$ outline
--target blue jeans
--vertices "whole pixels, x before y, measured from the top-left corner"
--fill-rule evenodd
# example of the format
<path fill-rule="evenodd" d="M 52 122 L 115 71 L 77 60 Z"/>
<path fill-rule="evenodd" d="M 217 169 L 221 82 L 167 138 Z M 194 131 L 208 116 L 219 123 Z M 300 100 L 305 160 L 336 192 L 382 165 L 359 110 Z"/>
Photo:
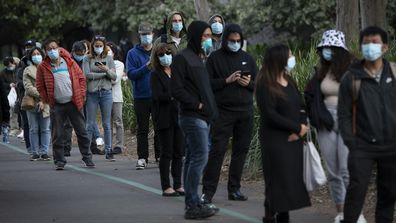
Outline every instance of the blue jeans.
<path fill-rule="evenodd" d="M 43 118 L 43 116 L 41 112 L 31 111 L 27 111 L 27 115 L 29 124 L 29 136 L 31 147 L 31 151 L 33 155 L 41 155 L 48 154 L 48 150 L 50 142 L 51 137 L 50 126 L 50 117 Z"/>
<path fill-rule="evenodd" d="M 110 154 L 112 149 L 111 125 L 112 98 L 112 90 L 100 90 L 96 92 L 88 92 L 87 95 L 86 109 L 87 113 L 87 128 L 88 136 L 91 141 L 93 133 L 95 133 L 96 117 L 98 106 L 100 107 L 102 121 L 102 125 L 104 130 L 104 136 L 105 148 L 106 154 Z"/>
<path fill-rule="evenodd" d="M 184 134 L 185 140 L 185 156 L 184 173 L 183 180 L 184 178 L 185 198 L 185 203 L 186 207 L 192 207 L 197 205 L 201 203 L 200 198 L 198 194 L 198 190 L 199 182 L 203 172 L 203 170 L 208 160 L 208 153 L 210 145 L 209 140 L 209 131 L 210 127 L 208 123 L 201 119 L 192 117 L 184 116 L 180 116 L 179 121 L 180 126 Z"/>

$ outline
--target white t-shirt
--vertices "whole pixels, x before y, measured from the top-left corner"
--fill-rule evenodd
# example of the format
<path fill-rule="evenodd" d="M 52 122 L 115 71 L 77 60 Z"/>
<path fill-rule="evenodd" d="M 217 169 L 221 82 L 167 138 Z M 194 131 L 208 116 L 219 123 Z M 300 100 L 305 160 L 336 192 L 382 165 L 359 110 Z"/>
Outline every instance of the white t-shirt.
<path fill-rule="evenodd" d="M 114 81 L 112 81 L 112 94 L 113 102 L 123 102 L 123 97 L 121 85 L 121 82 L 124 71 L 124 65 L 121 61 L 115 60 L 114 61 L 116 72 L 116 80 Z"/>

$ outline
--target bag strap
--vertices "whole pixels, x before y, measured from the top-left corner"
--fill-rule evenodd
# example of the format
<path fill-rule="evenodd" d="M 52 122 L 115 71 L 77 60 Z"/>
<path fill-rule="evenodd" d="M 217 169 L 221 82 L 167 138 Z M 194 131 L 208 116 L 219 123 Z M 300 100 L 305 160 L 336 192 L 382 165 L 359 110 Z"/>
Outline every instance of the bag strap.
<path fill-rule="evenodd" d="M 353 74 L 352 77 L 352 131 L 353 135 L 356 135 L 356 129 L 357 129 L 356 125 L 357 119 L 357 103 L 360 89 L 361 85 L 361 79 L 356 79 L 356 78 Z"/>

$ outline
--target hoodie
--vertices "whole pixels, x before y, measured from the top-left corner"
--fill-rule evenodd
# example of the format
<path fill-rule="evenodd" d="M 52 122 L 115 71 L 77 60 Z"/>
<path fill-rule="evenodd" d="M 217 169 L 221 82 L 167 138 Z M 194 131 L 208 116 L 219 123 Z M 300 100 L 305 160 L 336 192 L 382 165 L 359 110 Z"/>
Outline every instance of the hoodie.
<path fill-rule="evenodd" d="M 172 71 L 171 82 L 171 90 L 172 96 L 180 102 L 180 114 L 186 116 L 195 117 L 206 121 L 209 123 L 213 123 L 218 113 L 212 89 L 210 83 L 209 76 L 201 57 L 200 56 L 203 52 L 201 46 L 201 40 L 203 32 L 210 27 L 206 22 L 200 21 L 193 21 L 188 28 L 188 41 L 187 48 L 183 50 L 175 56 L 171 67 Z M 203 105 L 202 109 L 199 109 L 199 104 L 202 103 Z"/>
<path fill-rule="evenodd" d="M 187 42 L 187 31 L 185 22 L 185 18 L 181 12 L 179 12 L 175 11 L 170 14 L 167 19 L 166 28 L 166 34 L 161 35 L 154 41 L 153 45 L 153 49 L 151 55 L 151 59 L 150 64 L 153 64 L 153 61 L 155 50 L 159 43 L 160 43 L 164 40 L 162 35 L 165 35 L 166 42 L 168 49 L 172 50 L 172 55 L 174 56 L 180 51 L 185 48 L 186 48 Z M 180 32 L 180 36 L 181 40 L 179 45 L 176 45 L 176 44 L 175 40 L 174 42 L 171 35 L 172 31 L 172 18 L 175 14 L 179 14 L 182 18 L 183 22 L 183 27 L 181 31 Z M 154 67 L 151 66 L 150 69 L 154 70 Z"/>
<path fill-rule="evenodd" d="M 214 36 L 218 38 L 218 40 L 217 40 L 214 38 L 212 38 L 213 46 L 212 51 L 216 51 L 216 50 L 220 49 L 222 44 L 221 45 L 222 34 L 224 33 L 224 29 L 223 29 L 223 33 L 219 34 L 212 34 L 212 36 Z M 210 17 L 208 21 L 209 25 L 213 25 L 211 24 L 215 22 L 213 21 L 215 17 L 220 17 L 223 23 L 223 28 L 226 26 L 225 20 L 224 19 L 221 15 L 217 14 L 214 14 L 214 15 Z"/>
<path fill-rule="evenodd" d="M 216 98 L 217 106 L 221 109 L 231 111 L 251 111 L 253 107 L 253 97 L 254 83 L 257 71 L 256 61 L 247 53 L 241 49 L 236 52 L 229 51 L 227 44 L 227 40 L 229 35 L 236 32 L 240 34 L 241 38 L 241 48 L 242 48 L 244 40 L 240 26 L 235 24 L 230 24 L 225 27 L 223 34 L 222 45 L 220 49 L 210 54 L 206 62 L 206 67 L 210 77 L 210 82 Z M 251 80 L 248 86 L 244 87 L 236 82 L 230 84 L 226 84 L 226 80 L 233 72 L 238 71 L 249 71 L 251 76 Z"/>
<path fill-rule="evenodd" d="M 138 99 L 151 99 L 150 76 L 150 70 L 147 65 L 147 63 L 149 60 L 151 51 L 145 51 L 143 47 L 139 44 L 135 46 L 135 47 L 128 51 L 126 62 L 127 70 L 127 74 L 128 78 L 132 81 L 133 98 Z"/>

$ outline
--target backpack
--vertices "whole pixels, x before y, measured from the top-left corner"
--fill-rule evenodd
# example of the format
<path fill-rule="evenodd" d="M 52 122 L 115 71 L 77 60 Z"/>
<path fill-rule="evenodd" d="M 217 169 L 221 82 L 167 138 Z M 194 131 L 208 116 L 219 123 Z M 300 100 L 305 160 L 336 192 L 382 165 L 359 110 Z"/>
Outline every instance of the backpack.
<path fill-rule="evenodd" d="M 356 79 L 354 75 L 352 75 L 352 131 L 353 135 L 356 135 L 357 111 L 357 103 L 359 95 L 359 93 L 361 85 L 361 79 Z M 390 62 L 390 67 L 393 75 L 396 81 L 396 63 L 394 62 Z"/>

